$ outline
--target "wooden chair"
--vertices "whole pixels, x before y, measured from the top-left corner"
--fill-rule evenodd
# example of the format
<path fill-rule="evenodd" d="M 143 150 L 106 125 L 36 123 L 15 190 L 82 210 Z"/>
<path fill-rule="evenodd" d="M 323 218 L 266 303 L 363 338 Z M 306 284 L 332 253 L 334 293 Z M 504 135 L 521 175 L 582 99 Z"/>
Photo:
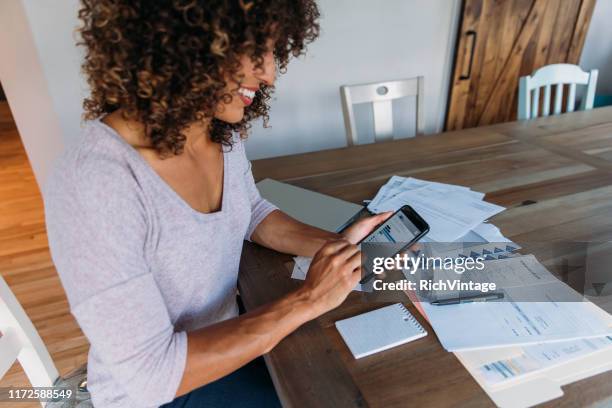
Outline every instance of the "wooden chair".
<path fill-rule="evenodd" d="M 354 104 L 373 103 L 375 142 L 392 140 L 394 136 L 393 127 L 393 119 L 392 100 L 416 95 L 416 135 L 424 134 L 424 77 L 420 76 L 415 78 L 356 85 L 345 85 L 340 87 L 340 91 L 348 146 L 358 144 L 358 139 L 353 108 Z"/>
<path fill-rule="evenodd" d="M 2 378 L 11 367 L 15 361 L 19 362 L 33 387 L 65 387 L 70 388 L 77 392 L 76 397 L 76 402 L 89 401 L 89 395 L 86 389 L 86 368 L 82 367 L 66 377 L 61 377 L 47 349 L 31 321 L 3 278 L 0 275 L 0 378 Z M 43 407 L 48 406 L 68 406 L 68 404 L 60 402 L 58 404 L 41 402 Z M 86 403 L 78 407 L 85 407 Z"/>
<path fill-rule="evenodd" d="M 581 102 L 579 110 L 593 109 L 593 104 L 598 73 L 598 69 L 587 72 L 582 71 L 578 66 L 570 64 L 552 64 L 538 69 L 530 76 L 521 77 L 519 82 L 518 115 L 519 120 L 535 118 L 539 116 L 540 99 L 540 88 L 544 87 L 544 96 L 541 116 L 549 116 L 551 108 L 551 87 L 555 86 L 555 92 L 552 111 L 554 115 L 562 113 L 562 106 L 564 85 L 568 85 L 569 90 L 566 96 L 566 112 L 571 112 L 575 110 L 576 92 L 576 85 L 586 86 L 586 92 Z"/>

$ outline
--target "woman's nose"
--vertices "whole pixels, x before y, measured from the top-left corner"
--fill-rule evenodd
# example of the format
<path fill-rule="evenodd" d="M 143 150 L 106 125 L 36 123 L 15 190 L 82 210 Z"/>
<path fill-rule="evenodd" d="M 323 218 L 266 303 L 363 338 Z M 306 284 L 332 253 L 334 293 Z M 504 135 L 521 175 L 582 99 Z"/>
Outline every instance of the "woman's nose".
<path fill-rule="evenodd" d="M 276 64 L 274 58 L 274 56 L 272 52 L 265 54 L 262 67 L 256 70 L 255 74 L 258 79 L 267 85 L 271 87 L 274 83 L 276 74 Z"/>

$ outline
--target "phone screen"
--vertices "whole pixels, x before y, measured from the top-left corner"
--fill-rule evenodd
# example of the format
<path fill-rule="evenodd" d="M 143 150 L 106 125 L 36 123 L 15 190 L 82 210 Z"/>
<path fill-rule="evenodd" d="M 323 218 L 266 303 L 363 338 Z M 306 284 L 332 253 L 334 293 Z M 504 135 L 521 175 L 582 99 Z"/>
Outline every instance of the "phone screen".
<path fill-rule="evenodd" d="M 397 212 L 361 242 L 364 243 L 406 243 L 410 242 L 421 233 L 418 227 L 401 211 Z"/>
<path fill-rule="evenodd" d="M 367 251 L 366 259 L 374 259 L 378 257 L 391 257 L 412 245 L 421 238 L 428 232 L 429 228 L 426 222 L 409 206 L 405 206 L 394 214 L 386 221 L 378 227 L 368 236 L 361 241 L 360 248 L 364 250 L 363 244 L 386 244 L 384 245 L 367 245 Z M 363 265 L 365 273 L 365 275 L 359 283 L 364 284 L 370 281 L 374 275 L 371 270 L 371 265 L 367 262 Z"/>

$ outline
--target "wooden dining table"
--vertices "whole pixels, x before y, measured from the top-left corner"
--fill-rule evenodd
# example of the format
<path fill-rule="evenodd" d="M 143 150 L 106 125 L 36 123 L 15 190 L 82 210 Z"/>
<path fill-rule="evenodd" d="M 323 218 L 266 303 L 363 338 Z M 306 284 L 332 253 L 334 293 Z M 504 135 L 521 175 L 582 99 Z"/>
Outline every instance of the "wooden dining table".
<path fill-rule="evenodd" d="M 516 242 L 559 240 L 612 241 L 612 106 L 525 121 L 512 122 L 398 140 L 253 161 L 253 172 L 256 180 L 270 178 L 356 203 L 372 198 L 383 184 L 394 175 L 462 185 L 486 193 L 485 200 L 508 208 L 490 220 L 507 237 Z M 492 401 L 453 354 L 443 348 L 431 327 L 406 297 L 404 303 L 430 334 L 424 338 L 362 359 L 354 359 L 333 324 L 337 321 L 382 306 L 354 292 L 337 308 L 302 326 L 279 343 L 265 358 L 277 392 L 284 407 L 401 407 L 494 406 Z M 241 261 L 239 289 L 247 310 L 277 299 L 300 285 L 300 281 L 291 279 L 291 257 L 247 242 Z M 612 405 L 612 372 L 607 372 L 563 386 L 564 396 L 546 403 L 541 406 L 586 406 L 591 404 Z"/>

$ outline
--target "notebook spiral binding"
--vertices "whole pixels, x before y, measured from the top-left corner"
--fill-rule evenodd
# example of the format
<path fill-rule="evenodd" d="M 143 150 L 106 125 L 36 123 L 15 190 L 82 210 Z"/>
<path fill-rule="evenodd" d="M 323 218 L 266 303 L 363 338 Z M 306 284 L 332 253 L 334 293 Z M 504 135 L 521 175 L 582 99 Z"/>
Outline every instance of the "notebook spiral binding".
<path fill-rule="evenodd" d="M 402 310 L 405 316 L 404 321 L 409 321 L 422 332 L 425 332 L 424 328 L 421 325 L 418 321 L 412 314 L 402 303 L 398 303 L 399 306 Z"/>

